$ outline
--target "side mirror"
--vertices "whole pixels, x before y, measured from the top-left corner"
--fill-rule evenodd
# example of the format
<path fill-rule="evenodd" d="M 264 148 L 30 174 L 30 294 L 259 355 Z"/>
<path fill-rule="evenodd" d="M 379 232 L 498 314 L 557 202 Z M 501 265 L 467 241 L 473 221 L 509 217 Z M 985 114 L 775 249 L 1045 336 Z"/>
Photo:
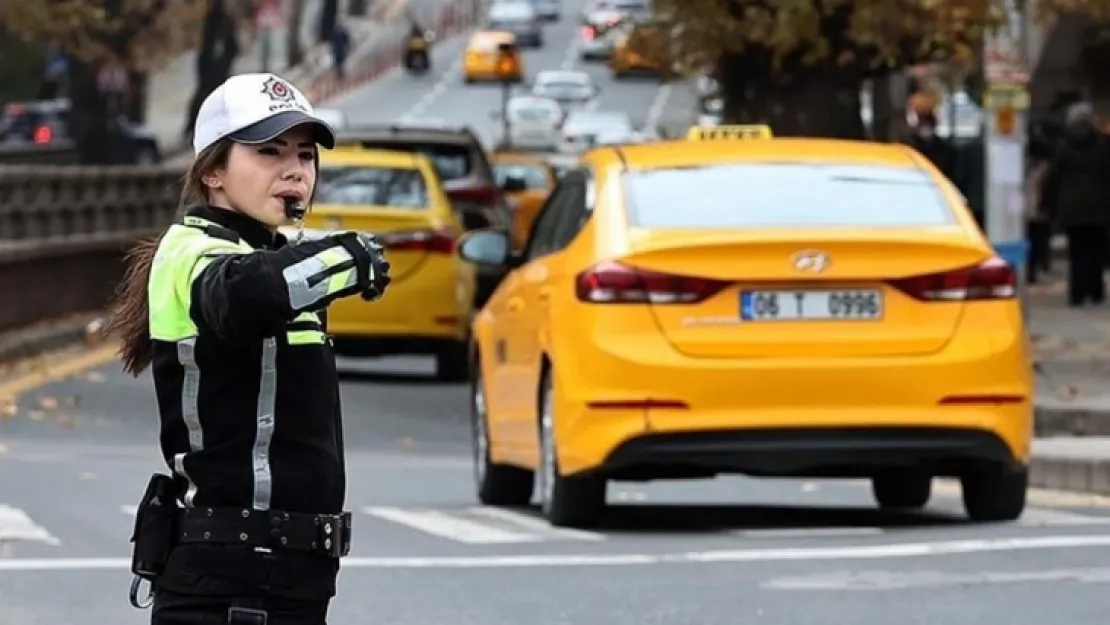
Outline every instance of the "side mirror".
<path fill-rule="evenodd" d="M 512 244 L 508 234 L 500 231 L 487 229 L 478 229 L 463 234 L 459 239 L 457 248 L 459 256 L 464 260 L 478 265 L 493 266 L 503 266 L 507 264 L 510 258 Z"/>
<path fill-rule="evenodd" d="M 503 191 L 510 193 L 519 192 L 527 190 L 527 184 L 525 180 L 521 178 L 513 176 L 507 176 L 501 187 Z"/>

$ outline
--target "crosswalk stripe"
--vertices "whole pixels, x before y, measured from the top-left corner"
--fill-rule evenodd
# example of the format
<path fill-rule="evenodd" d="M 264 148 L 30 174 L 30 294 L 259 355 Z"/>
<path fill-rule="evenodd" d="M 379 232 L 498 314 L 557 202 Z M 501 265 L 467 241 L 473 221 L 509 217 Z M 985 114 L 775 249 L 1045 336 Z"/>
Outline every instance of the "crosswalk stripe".
<path fill-rule="evenodd" d="M 485 544 L 538 542 L 544 540 L 542 536 L 503 529 L 450 515 L 441 511 L 428 509 L 405 509 L 389 507 L 367 507 L 362 510 L 367 514 L 443 538 L 469 544 Z"/>
<path fill-rule="evenodd" d="M 468 512 L 476 515 L 503 522 L 537 534 L 545 534 L 553 538 L 558 538 L 574 540 L 601 541 L 606 539 L 605 535 L 587 531 L 568 528 L 560 528 L 554 527 L 544 520 L 524 514 L 500 508 L 482 507 L 471 507 Z"/>
<path fill-rule="evenodd" d="M 0 503 L 0 544 L 9 541 L 19 541 L 38 542 L 53 546 L 61 546 L 61 541 L 47 530 L 34 522 L 28 514 L 21 509 L 8 506 Z"/>

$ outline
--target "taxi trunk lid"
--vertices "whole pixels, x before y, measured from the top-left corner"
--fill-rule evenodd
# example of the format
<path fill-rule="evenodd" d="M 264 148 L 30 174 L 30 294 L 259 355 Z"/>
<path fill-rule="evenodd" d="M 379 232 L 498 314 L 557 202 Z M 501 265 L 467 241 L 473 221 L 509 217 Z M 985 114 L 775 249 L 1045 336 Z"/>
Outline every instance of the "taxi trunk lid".
<path fill-rule="evenodd" d="M 454 254 L 455 242 L 459 233 L 453 228 L 437 220 L 433 212 L 428 210 L 403 210 L 388 207 L 332 205 L 324 204 L 314 206 L 305 220 L 306 229 L 330 231 L 353 230 L 375 234 L 387 251 L 394 283 L 401 283 L 417 274 L 426 260 L 432 255 Z"/>
<path fill-rule="evenodd" d="M 632 233 L 627 251 L 612 263 L 604 263 L 579 277 L 579 297 L 591 301 L 637 301 L 648 305 L 661 333 L 682 354 L 700 358 L 901 356 L 934 353 L 943 348 L 955 333 L 964 306 L 971 300 L 1013 297 L 1013 272 L 975 241 L 951 229 L 923 230 L 725 231 L 673 230 Z"/>

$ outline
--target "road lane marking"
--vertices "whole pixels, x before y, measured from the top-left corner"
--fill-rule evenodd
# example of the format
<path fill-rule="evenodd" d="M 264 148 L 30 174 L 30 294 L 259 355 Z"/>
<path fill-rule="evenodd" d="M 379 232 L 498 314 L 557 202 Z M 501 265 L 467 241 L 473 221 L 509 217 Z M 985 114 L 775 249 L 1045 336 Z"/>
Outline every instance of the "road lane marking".
<path fill-rule="evenodd" d="M 118 344 L 112 343 L 50 364 L 40 370 L 33 371 L 28 373 L 0 383 L 0 402 L 16 399 L 20 395 L 27 392 L 105 364 L 116 358 L 118 349 Z"/>
<path fill-rule="evenodd" d="M 1067 569 L 1024 571 L 1003 570 L 999 571 L 983 571 L 971 573 L 956 573 L 948 571 L 857 571 L 775 578 L 762 583 L 762 587 L 783 590 L 840 590 L 873 591 L 897 590 L 918 587 L 936 588 L 956 586 L 1009 584 L 1039 582 L 1063 582 L 1104 583 L 1110 581 L 1110 568 L 1078 568 Z"/>
<path fill-rule="evenodd" d="M 671 95 L 673 88 L 672 84 L 663 84 L 657 91 L 652 103 L 645 118 L 644 129 L 654 131 L 658 125 Z"/>
<path fill-rule="evenodd" d="M 25 511 L 0 503 L 0 544 L 11 541 L 30 542 L 36 542 L 54 546 L 61 546 L 61 541 L 44 528 L 35 523 Z"/>
<path fill-rule="evenodd" d="M 343 569 L 478 569 L 641 566 L 661 565 L 830 560 L 871 560 L 964 555 L 982 553 L 1045 550 L 1110 548 L 1110 534 L 1102 535 L 1071 535 L 1012 538 L 801 548 L 756 549 L 666 553 L 602 554 L 539 554 L 444 557 L 348 557 L 343 559 Z M 0 572 L 22 571 L 99 570 L 128 570 L 131 564 L 128 558 L 13 558 L 0 560 Z"/>
<path fill-rule="evenodd" d="M 366 514 L 446 539 L 467 544 L 496 544 L 538 542 L 543 540 L 543 536 L 499 528 L 451 515 L 442 511 L 430 509 L 406 509 L 390 507 L 366 507 L 362 509 Z"/>
<path fill-rule="evenodd" d="M 876 527 L 827 527 L 823 528 L 791 528 L 747 530 L 737 530 L 729 533 L 746 538 L 761 539 L 806 538 L 840 537 L 845 536 L 864 536 L 883 535 L 884 529 Z"/>
<path fill-rule="evenodd" d="M 551 526 L 547 521 L 525 514 L 500 508 L 482 507 L 472 507 L 467 510 L 472 514 L 484 517 L 518 527 L 528 532 L 539 535 L 547 535 L 553 538 L 567 539 L 572 540 L 599 541 L 607 540 L 605 536 L 598 533 L 568 528 L 560 528 Z"/>

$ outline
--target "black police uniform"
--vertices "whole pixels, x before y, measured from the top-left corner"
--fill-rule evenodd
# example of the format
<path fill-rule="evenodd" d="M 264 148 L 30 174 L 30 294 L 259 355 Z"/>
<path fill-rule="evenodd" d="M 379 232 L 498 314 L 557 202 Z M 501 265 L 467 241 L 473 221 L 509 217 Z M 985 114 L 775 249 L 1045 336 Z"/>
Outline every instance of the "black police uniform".
<path fill-rule="evenodd" d="M 294 245 L 243 214 L 204 205 L 192 209 L 164 235 L 152 267 L 150 290 L 151 332 L 154 343 L 152 369 L 161 419 L 161 448 L 174 476 L 150 487 L 137 516 L 134 560 L 155 582 L 152 622 L 156 625 L 227 622 L 283 624 L 323 625 L 342 557 L 349 548 L 350 514 L 343 512 L 346 481 L 338 379 L 323 312 L 328 302 L 388 285 L 388 265 L 372 238 L 348 232 Z M 158 553 L 155 510 L 168 511 L 174 521 L 165 554 Z M 174 498 L 179 506 L 156 506 Z"/>

